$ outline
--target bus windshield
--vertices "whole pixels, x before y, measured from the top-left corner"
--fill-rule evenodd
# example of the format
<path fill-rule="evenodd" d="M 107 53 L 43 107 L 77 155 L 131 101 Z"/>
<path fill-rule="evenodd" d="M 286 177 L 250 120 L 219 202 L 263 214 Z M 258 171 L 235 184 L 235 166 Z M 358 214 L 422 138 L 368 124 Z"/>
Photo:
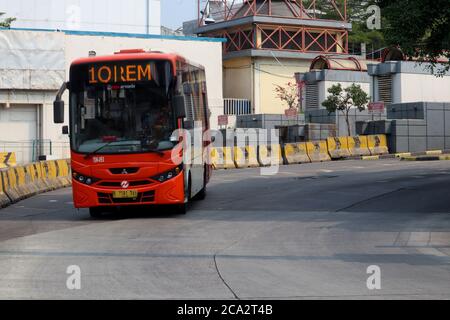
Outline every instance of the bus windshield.
<path fill-rule="evenodd" d="M 92 78 L 71 79 L 71 139 L 72 149 L 76 152 L 86 154 L 113 154 L 159 152 L 172 149 L 175 145 L 170 138 L 176 127 L 176 121 L 171 106 L 172 89 L 171 82 L 170 64 L 165 62 L 151 63 L 153 73 L 144 81 L 126 81 L 131 78 L 127 75 L 113 83 L 107 73 L 99 75 L 99 79 L 109 79 L 102 82 Z M 73 77 L 89 74 L 93 67 L 89 66 L 81 66 L 80 70 L 71 70 Z"/>

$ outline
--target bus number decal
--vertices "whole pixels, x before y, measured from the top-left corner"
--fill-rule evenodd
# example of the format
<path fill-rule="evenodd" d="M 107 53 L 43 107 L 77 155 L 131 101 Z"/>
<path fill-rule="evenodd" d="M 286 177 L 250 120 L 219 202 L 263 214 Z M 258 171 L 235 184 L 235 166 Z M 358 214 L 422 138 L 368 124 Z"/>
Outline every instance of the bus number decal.
<path fill-rule="evenodd" d="M 151 64 L 138 64 L 140 65 L 112 66 L 93 66 L 89 68 L 89 84 L 94 84 L 101 83 L 105 84 L 110 83 L 127 82 L 152 81 L 151 68 Z"/>

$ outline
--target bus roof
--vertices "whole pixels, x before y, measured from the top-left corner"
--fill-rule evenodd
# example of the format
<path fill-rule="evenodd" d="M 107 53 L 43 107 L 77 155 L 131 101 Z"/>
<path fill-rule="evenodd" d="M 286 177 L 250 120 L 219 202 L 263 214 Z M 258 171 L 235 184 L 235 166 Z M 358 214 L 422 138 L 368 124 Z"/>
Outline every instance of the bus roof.
<path fill-rule="evenodd" d="M 166 53 L 158 51 L 147 51 L 140 49 L 128 49 L 126 50 L 122 50 L 111 55 L 98 56 L 86 57 L 77 59 L 72 62 L 71 66 L 81 65 L 86 64 L 94 63 L 111 62 L 121 61 L 138 60 L 165 60 L 170 61 L 175 68 L 177 61 L 181 61 L 190 64 L 199 68 L 204 69 L 204 67 L 198 64 L 189 61 L 183 57 L 177 54 L 173 53 Z"/>

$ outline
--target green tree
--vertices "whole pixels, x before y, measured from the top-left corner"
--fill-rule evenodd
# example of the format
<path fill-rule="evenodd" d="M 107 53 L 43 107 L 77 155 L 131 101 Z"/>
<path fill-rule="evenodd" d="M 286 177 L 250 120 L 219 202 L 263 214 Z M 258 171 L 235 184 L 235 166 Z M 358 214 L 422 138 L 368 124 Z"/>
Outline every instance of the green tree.
<path fill-rule="evenodd" d="M 362 90 L 361 86 L 353 83 L 352 85 L 344 89 L 343 89 L 341 84 L 337 84 L 328 89 L 328 93 L 331 93 L 327 98 L 322 104 L 326 109 L 329 113 L 333 113 L 340 112 L 344 115 L 347 126 L 348 132 L 348 136 L 351 136 L 351 126 L 349 116 L 350 110 L 355 106 L 360 112 L 366 109 L 366 107 L 370 100 L 369 96 L 366 92 Z"/>
<path fill-rule="evenodd" d="M 383 25 L 382 31 L 389 46 L 399 46 L 408 57 L 417 59 L 420 62 L 430 62 L 432 65 L 432 70 L 438 75 L 450 69 L 450 62 L 445 62 L 445 70 L 436 70 L 436 65 L 441 57 L 450 58 L 450 9 L 449 0 L 406 0 L 402 1 L 394 0 L 376 0 L 376 4 L 379 5 L 382 11 Z"/>
<path fill-rule="evenodd" d="M 2 17 L 5 13 L 4 12 L 0 12 L 0 27 L 6 28 L 10 28 L 11 24 L 17 19 L 15 18 L 7 18 L 3 20 L 2 18 L 1 20 L 1 15 Z"/>
<path fill-rule="evenodd" d="M 368 51 L 376 51 L 385 47 L 386 47 L 383 34 L 378 30 L 371 30 L 367 28 L 367 19 L 369 18 L 369 14 L 367 14 L 367 8 L 371 5 L 375 3 L 375 0 L 347 0 L 347 20 L 352 23 L 352 29 L 349 35 L 349 47 L 351 54 L 354 47 L 356 53 L 359 50 L 361 43 L 365 43 L 367 47 Z M 337 14 L 336 7 L 342 12 L 344 7 L 344 0 L 316 0 L 316 8 L 318 8 L 322 14 L 321 18 L 335 20 L 341 17 Z M 305 3 L 308 4 L 311 0 Z"/>
<path fill-rule="evenodd" d="M 352 25 L 352 30 L 349 34 L 349 44 L 350 48 L 354 46 L 359 47 L 360 43 L 365 43 L 369 52 L 372 51 L 376 51 L 385 47 L 386 47 L 386 43 L 384 39 L 383 33 L 379 30 L 371 30 L 367 28 L 367 19 L 370 17 L 367 13 L 367 9 L 371 4 L 375 4 L 373 0 L 369 1 L 353 0 L 347 0 L 348 14 L 348 18 Z"/>

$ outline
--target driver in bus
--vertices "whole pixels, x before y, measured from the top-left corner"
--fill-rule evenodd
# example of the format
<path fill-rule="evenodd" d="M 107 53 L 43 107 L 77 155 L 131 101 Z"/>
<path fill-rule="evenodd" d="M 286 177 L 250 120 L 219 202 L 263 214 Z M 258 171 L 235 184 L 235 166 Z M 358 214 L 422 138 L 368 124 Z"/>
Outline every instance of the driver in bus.
<path fill-rule="evenodd" d="M 154 148 L 158 148 L 160 142 L 166 139 L 167 132 L 166 132 L 169 125 L 170 111 L 168 107 L 162 107 L 158 108 L 155 108 L 153 112 L 150 111 L 142 114 L 141 118 L 142 128 L 144 133 L 144 137 L 149 143 L 147 144 Z"/>

